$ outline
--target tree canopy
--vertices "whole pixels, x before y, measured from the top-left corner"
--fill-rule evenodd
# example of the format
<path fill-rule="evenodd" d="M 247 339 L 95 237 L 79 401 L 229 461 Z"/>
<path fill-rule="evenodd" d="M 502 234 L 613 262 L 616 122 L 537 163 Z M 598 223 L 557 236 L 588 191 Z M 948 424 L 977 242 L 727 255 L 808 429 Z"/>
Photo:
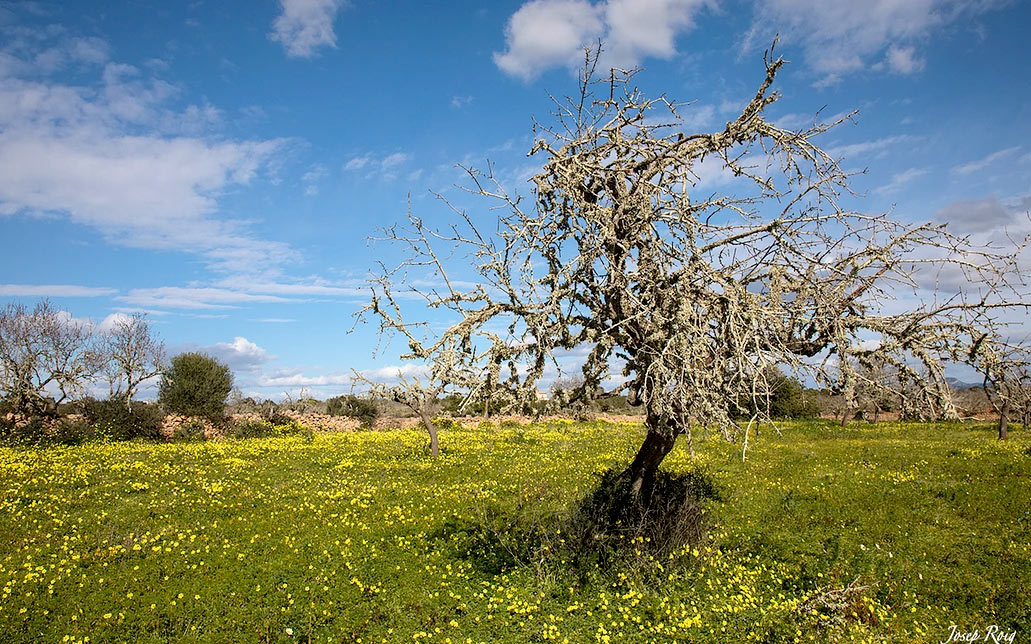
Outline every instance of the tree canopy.
<path fill-rule="evenodd" d="M 881 384 L 909 391 L 912 399 L 938 416 L 954 415 L 944 368 L 950 362 L 977 363 L 999 336 L 995 311 L 1025 302 L 1013 252 L 978 248 L 938 224 L 908 225 L 888 215 L 858 212 L 841 205 L 850 196 L 848 173 L 815 140 L 847 119 L 796 130 L 777 126 L 765 117 L 766 110 L 779 98 L 773 83 L 784 62 L 769 51 L 759 89 L 737 117 L 715 133 L 687 133 L 678 115 L 684 104 L 644 96 L 633 84 L 634 72 L 615 70 L 596 79 L 596 56 L 588 54 L 578 94 L 557 101 L 553 122 L 536 125 L 532 156 L 541 159 L 542 169 L 532 178 L 532 199 L 508 193 L 492 174 L 469 169 L 470 191 L 501 206 L 496 234 L 483 230 L 468 213 L 454 205 L 455 223 L 436 229 L 409 211 L 408 222 L 387 229 L 384 236 L 410 253 L 400 266 L 383 269 L 373 281 L 373 299 L 362 315 L 376 318 L 383 334 L 400 334 L 410 347 L 405 358 L 428 361 L 435 374 L 460 373 L 473 396 L 508 405 L 532 401 L 555 351 L 589 347 L 580 385 L 569 399 L 592 397 L 602 381 L 617 373 L 631 402 L 644 408 L 649 435 L 627 473 L 635 491 L 649 488 L 658 465 L 678 437 L 700 422 L 733 438 L 770 415 L 761 403 L 772 394 L 768 375 L 781 366 L 855 398 L 860 366 L 873 362 L 891 368 L 898 382 Z M 422 294 L 429 307 L 451 312 L 451 324 L 441 333 L 428 333 L 423 321 L 404 318 L 398 295 L 400 288 Z M 455 279 L 448 258 L 462 251 L 471 258 L 478 279 L 470 286 Z M 961 275 L 957 290 L 937 290 L 936 275 Z M 714 172 L 725 180 L 726 193 L 714 193 L 705 179 Z"/>

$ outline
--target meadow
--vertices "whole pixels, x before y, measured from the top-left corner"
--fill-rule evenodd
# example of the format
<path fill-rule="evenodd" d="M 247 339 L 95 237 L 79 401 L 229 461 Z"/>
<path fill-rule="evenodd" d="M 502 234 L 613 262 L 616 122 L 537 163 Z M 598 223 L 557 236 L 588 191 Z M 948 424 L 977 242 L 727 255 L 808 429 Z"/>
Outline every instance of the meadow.
<path fill-rule="evenodd" d="M 597 484 L 599 472 L 628 463 L 644 432 L 633 423 L 555 421 L 536 425 L 454 428 L 441 432 L 442 457 L 436 462 L 425 454 L 425 434 L 410 430 L 326 433 L 237 440 L 174 443 L 112 442 L 48 448 L 0 447 L 0 642 L 827 642 L 943 642 L 956 630 L 1031 638 L 1031 436 L 1018 428 L 1002 443 L 986 425 L 861 423 L 844 428 L 825 422 L 793 422 L 752 438 L 745 463 L 739 446 L 696 436 L 694 458 L 682 439 L 662 467 L 706 477 L 716 493 L 701 501 L 708 530 L 703 539 L 656 559 L 630 543 L 614 562 L 571 565 L 559 519 Z M 536 533 L 536 550 L 517 541 Z"/>

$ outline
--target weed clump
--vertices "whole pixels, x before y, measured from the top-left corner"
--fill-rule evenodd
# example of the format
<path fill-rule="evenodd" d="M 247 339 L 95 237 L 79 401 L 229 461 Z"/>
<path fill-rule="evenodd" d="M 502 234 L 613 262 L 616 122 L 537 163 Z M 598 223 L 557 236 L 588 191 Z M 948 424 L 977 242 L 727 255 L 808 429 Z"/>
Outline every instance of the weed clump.
<path fill-rule="evenodd" d="M 636 557 L 644 556 L 663 560 L 685 546 L 699 543 L 705 536 L 707 524 L 702 502 L 707 499 L 719 500 L 720 496 L 711 479 L 701 472 L 678 473 L 661 470 L 656 477 L 653 489 L 647 498 L 631 489 L 629 478 L 624 472 L 610 469 L 601 473 L 598 486 L 575 506 L 566 522 L 567 541 L 573 542 L 573 562 L 583 564 L 608 564 L 623 557 L 631 549 Z"/>

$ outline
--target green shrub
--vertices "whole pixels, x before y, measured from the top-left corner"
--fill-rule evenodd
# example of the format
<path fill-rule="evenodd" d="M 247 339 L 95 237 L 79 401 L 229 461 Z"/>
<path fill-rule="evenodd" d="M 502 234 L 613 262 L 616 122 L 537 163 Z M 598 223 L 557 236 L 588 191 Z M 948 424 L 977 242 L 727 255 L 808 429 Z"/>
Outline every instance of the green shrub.
<path fill-rule="evenodd" d="M 259 438 L 272 436 L 275 432 L 273 424 L 266 421 L 248 419 L 233 422 L 229 427 L 226 435 L 232 438 L 244 439 L 249 438 Z"/>
<path fill-rule="evenodd" d="M 226 422 L 225 402 L 232 389 L 233 383 L 233 376 L 228 366 L 209 356 L 199 353 L 184 353 L 173 358 L 169 370 L 163 374 L 159 388 L 159 399 L 168 411 L 186 416 L 206 418 L 217 425 Z"/>
<path fill-rule="evenodd" d="M 84 419 L 97 435 L 114 440 L 128 440 L 140 438 L 150 440 L 156 440 L 162 437 L 161 431 L 165 415 L 158 405 L 142 402 L 135 402 L 128 406 L 124 400 L 99 400 L 88 398 L 81 401 L 81 407 Z"/>
<path fill-rule="evenodd" d="M 231 438 L 241 439 L 254 438 L 262 438 L 276 436 L 304 435 L 308 441 L 313 440 L 313 433 L 312 429 L 294 420 L 288 420 L 284 423 L 276 424 L 262 420 L 247 419 L 236 421 L 229 425 L 226 435 Z"/>
<path fill-rule="evenodd" d="M 432 424 L 439 430 L 448 430 L 461 429 L 461 425 L 458 421 L 451 417 L 445 416 L 439 416 L 431 420 Z"/>
<path fill-rule="evenodd" d="M 18 444 L 36 445 L 46 443 L 50 439 L 49 420 L 38 416 L 35 416 L 20 422 L 4 422 L 0 429 L 0 433 L 6 441 Z"/>
<path fill-rule="evenodd" d="M 334 416 L 343 416 L 357 419 L 363 428 L 371 429 L 379 415 L 379 410 L 374 400 L 351 395 L 333 397 L 326 401 L 327 413 Z"/>
<path fill-rule="evenodd" d="M 202 420 L 193 418 L 182 423 L 173 431 L 173 438 L 177 440 L 190 441 L 204 440 L 207 438 L 206 433 L 206 428 Z"/>
<path fill-rule="evenodd" d="M 755 412 L 757 408 L 764 413 L 768 410 L 770 417 L 776 419 L 801 419 L 820 418 L 820 408 L 817 402 L 815 393 L 807 390 L 798 379 L 776 371 L 767 375 L 771 390 L 768 400 L 762 399 L 755 401 L 749 398 L 744 398 L 739 401 L 740 410 L 737 415 L 744 418 L 751 417 Z"/>
<path fill-rule="evenodd" d="M 88 441 L 95 440 L 100 437 L 95 427 L 91 425 L 83 419 L 66 417 L 58 419 L 53 425 L 52 430 L 53 433 L 52 440 L 56 443 L 64 445 L 77 445 Z"/>

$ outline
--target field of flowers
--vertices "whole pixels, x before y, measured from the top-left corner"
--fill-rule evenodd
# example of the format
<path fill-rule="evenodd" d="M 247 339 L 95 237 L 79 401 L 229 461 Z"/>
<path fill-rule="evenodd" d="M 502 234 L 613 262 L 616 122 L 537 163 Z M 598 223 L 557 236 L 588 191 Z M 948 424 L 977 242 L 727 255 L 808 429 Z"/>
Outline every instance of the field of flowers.
<path fill-rule="evenodd" d="M 720 498 L 704 501 L 711 528 L 706 538 L 659 561 L 629 553 L 618 565 L 574 570 L 558 558 L 516 562 L 518 529 L 530 523 L 544 530 L 593 487 L 598 472 L 627 463 L 643 434 L 639 425 L 603 423 L 556 422 L 529 426 L 452 429 L 442 432 L 442 457 L 436 462 L 424 454 L 425 436 L 411 429 L 185 443 L 99 443 L 55 448 L 0 448 L 0 641 L 5 642 L 789 642 L 797 641 L 942 642 L 951 630 L 1016 632 L 1016 642 L 1031 635 L 1031 441 L 1019 428 L 1006 443 L 994 440 L 990 428 L 952 425 L 855 424 L 846 430 L 827 423 L 797 423 L 763 430 L 742 464 L 740 446 L 698 439 L 694 459 L 680 443 L 663 467 L 702 472 L 714 481 Z"/>

